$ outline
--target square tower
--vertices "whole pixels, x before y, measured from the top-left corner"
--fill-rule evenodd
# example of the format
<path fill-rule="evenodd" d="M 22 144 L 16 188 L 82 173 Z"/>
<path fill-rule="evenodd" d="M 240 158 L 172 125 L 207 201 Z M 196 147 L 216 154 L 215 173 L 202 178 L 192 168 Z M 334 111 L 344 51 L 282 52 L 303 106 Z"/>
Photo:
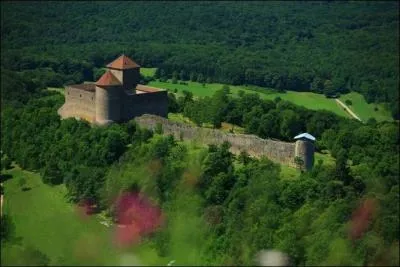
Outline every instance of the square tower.
<path fill-rule="evenodd" d="M 135 62 L 131 59 L 125 55 L 122 55 L 115 60 L 107 65 L 107 67 L 112 74 L 119 80 L 122 85 L 123 89 L 132 93 L 135 93 L 135 89 L 140 80 L 140 66 Z"/>

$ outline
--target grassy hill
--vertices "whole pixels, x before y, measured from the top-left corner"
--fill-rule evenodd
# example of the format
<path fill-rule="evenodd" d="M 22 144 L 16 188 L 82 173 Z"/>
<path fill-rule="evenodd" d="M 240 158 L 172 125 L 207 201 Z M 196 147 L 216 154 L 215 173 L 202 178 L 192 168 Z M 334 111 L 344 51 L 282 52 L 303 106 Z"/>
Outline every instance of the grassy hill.
<path fill-rule="evenodd" d="M 127 262 L 131 265 L 138 264 L 164 265 L 173 259 L 158 256 L 153 246 L 146 240 L 138 246 L 133 246 L 123 251 L 116 249 L 113 245 L 113 227 L 107 227 L 101 224 L 103 220 L 101 215 L 83 216 L 76 205 L 67 202 L 65 197 L 66 189 L 64 185 L 50 186 L 43 184 L 39 174 L 23 170 L 16 165 L 13 169 L 3 172 L 12 176 L 12 178 L 4 182 L 5 193 L 4 212 L 10 215 L 15 224 L 16 236 L 21 238 L 20 245 L 3 245 L 1 251 L 1 265 L 7 265 L 24 264 L 21 246 L 33 246 L 46 255 L 50 260 L 50 265 L 83 265 L 87 264 L 94 265 L 117 265 Z M 191 263 L 200 262 L 199 258 L 194 254 L 202 245 L 189 243 L 185 240 L 190 236 L 196 235 L 196 225 L 201 222 L 195 215 L 187 217 L 182 215 L 190 212 L 183 209 L 178 212 L 174 211 L 170 216 L 174 216 L 170 228 L 174 234 L 173 247 L 173 257 L 181 262 L 187 262 L 189 255 L 193 255 Z M 281 165 L 281 179 L 297 179 L 299 171 L 293 168 Z M 194 160 L 206 148 L 190 142 L 181 142 L 186 144 L 189 149 L 189 156 Z M 189 209 L 188 201 L 196 201 L 188 196 L 182 195 L 177 201 Z M 18 181 L 23 177 L 26 179 L 29 190 L 23 191 Z M 321 158 L 320 154 L 317 158 Z"/>
<path fill-rule="evenodd" d="M 356 92 L 352 92 L 341 96 L 340 99 L 345 103 L 346 100 L 349 100 L 353 103 L 349 106 L 363 121 L 367 121 L 370 118 L 374 118 L 378 121 L 391 121 L 393 120 L 389 112 L 386 107 L 382 104 L 378 104 L 374 103 L 368 104 L 365 99 L 362 95 Z"/>
<path fill-rule="evenodd" d="M 230 86 L 231 94 L 236 96 L 241 90 L 247 93 L 256 93 L 263 99 L 273 100 L 277 97 L 307 108 L 314 110 L 319 110 L 324 109 L 345 117 L 352 118 L 332 99 L 327 99 L 324 95 L 307 92 L 298 92 L 288 91 L 285 93 L 280 93 L 275 90 L 271 89 L 252 86 Z M 178 93 L 184 90 L 192 92 L 194 95 L 199 97 L 210 96 L 214 94 L 214 92 L 222 88 L 223 84 L 217 83 L 205 84 L 204 87 L 201 83 L 195 82 L 187 82 L 187 85 L 179 84 L 173 84 L 169 82 L 152 81 L 148 84 L 151 86 L 172 90 L 177 89 Z"/>
<path fill-rule="evenodd" d="M 256 93 L 263 99 L 273 100 L 278 97 L 282 99 L 313 110 L 327 110 L 347 118 L 353 118 L 333 99 L 326 98 L 325 95 L 308 92 L 303 92 L 287 91 L 283 93 L 277 91 L 271 88 L 265 88 L 254 86 L 237 86 L 229 85 L 230 89 L 232 95 L 237 95 L 239 91 L 243 91 L 246 93 Z M 352 101 L 352 105 L 348 107 L 364 121 L 366 121 L 370 118 L 374 118 L 378 121 L 391 121 L 393 120 L 390 113 L 384 105 L 374 103 L 368 104 L 363 96 L 356 92 L 352 92 L 341 96 L 340 99 L 344 102 L 348 99 Z M 211 96 L 218 90 L 222 88 L 224 84 L 218 83 L 203 84 L 196 82 L 186 81 L 187 85 L 178 83 L 174 84 L 169 80 L 166 82 L 161 82 L 157 80 L 149 83 L 150 86 L 167 89 L 171 91 L 176 89 L 179 94 L 184 90 L 192 92 L 194 96 L 200 97 Z M 153 73 L 156 71 L 152 68 L 141 68 L 142 73 Z"/>
<path fill-rule="evenodd" d="M 35 247 L 49 257 L 52 264 L 76 264 L 80 263 L 93 264 L 113 264 L 116 260 L 116 254 L 107 240 L 111 234 L 110 229 L 99 223 L 99 220 L 95 217 L 80 219 L 77 210 L 72 204 L 68 204 L 64 197 L 66 190 L 64 185 L 56 186 L 53 187 L 43 184 L 39 175 L 35 173 L 29 172 L 17 167 L 5 173 L 12 175 L 12 179 L 5 181 L 5 200 L 4 205 L 5 213 L 10 215 L 15 223 L 16 231 L 16 235 L 22 237 L 22 245 L 30 245 Z M 19 247 L 2 246 L 2 265 L 15 264 L 19 262 Z M 23 177 L 27 180 L 27 186 L 31 189 L 23 192 L 18 184 L 19 179 Z"/>

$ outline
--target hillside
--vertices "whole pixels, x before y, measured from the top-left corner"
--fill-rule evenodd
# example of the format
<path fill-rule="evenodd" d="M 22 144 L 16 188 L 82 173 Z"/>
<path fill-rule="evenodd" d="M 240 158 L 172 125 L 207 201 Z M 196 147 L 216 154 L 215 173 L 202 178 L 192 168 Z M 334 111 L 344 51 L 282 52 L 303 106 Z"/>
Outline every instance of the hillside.
<path fill-rule="evenodd" d="M 156 75 L 170 78 L 174 75 L 200 82 L 210 81 L 237 85 L 250 84 L 282 90 L 309 91 L 331 95 L 353 91 L 361 93 L 368 102 L 388 102 L 390 113 L 398 119 L 399 49 L 399 27 L 398 2 L 325 1 L 287 2 L 219 2 L 211 4 L 204 2 L 141 2 L 111 2 L 85 3 L 53 2 L 37 3 L 27 2 L 16 5 L 10 2 L 2 3 L 2 37 L 1 46 L 5 51 L 1 66 L 17 70 L 48 68 L 45 72 L 53 71 L 51 83 L 75 82 L 90 78 L 96 70 L 124 51 L 143 66 L 160 68 Z M 68 78 L 64 80 L 54 73 L 68 74 Z"/>
<path fill-rule="evenodd" d="M 276 2 L 135 2 L 7 2 L 1 1 L 1 34 L 0 187 L 4 207 L 0 225 L 1 265 L 45 266 L 58 265 L 155 265 L 250 266 L 266 264 L 265 255 L 278 252 L 293 266 L 399 266 L 399 197 L 400 137 L 398 115 L 399 2 L 322 1 Z M 104 66 L 122 53 L 126 54 L 142 65 L 140 83 L 168 89 L 164 94 L 168 101 L 168 120 L 209 129 L 203 129 L 154 121 L 151 130 L 137 120 L 119 121 L 104 127 L 88 123 L 79 111 L 62 120 L 57 112 L 71 94 L 63 90 L 66 85 L 97 80 L 104 72 Z M 106 85 L 94 92 L 89 104 L 81 99 L 81 91 L 77 91 L 77 105 L 70 105 L 75 112 L 81 105 L 85 110 L 93 103 L 102 102 L 97 112 L 119 113 L 121 108 L 159 105 L 145 99 L 136 106 L 125 101 L 122 87 L 115 79 L 112 86 Z M 314 144 L 306 147 L 294 144 L 294 137 L 302 132 L 315 136 Z M 361 122 L 350 117 L 336 101 L 342 101 L 361 118 Z M 213 143 L 211 132 L 224 137 Z M 310 154 L 315 147 L 314 161 L 301 155 Z"/>

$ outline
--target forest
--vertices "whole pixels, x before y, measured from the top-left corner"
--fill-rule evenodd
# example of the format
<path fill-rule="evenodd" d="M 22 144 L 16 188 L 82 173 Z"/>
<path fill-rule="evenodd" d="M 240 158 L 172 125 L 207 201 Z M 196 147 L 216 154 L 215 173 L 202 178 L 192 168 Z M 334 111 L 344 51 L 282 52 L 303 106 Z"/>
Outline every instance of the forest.
<path fill-rule="evenodd" d="M 195 230 L 202 240 L 199 264 L 205 265 L 238 264 L 248 265 L 254 263 L 254 255 L 261 249 L 278 249 L 288 254 L 294 265 L 398 265 L 399 230 L 399 176 L 399 132 L 396 122 L 376 122 L 372 120 L 365 124 L 322 111 L 306 111 L 283 101 L 264 101 L 251 94 L 245 94 L 234 100 L 227 96 L 228 88 L 222 88 L 209 100 L 193 99 L 188 92 L 174 100 L 174 95 L 170 94 L 171 112 L 183 111 L 200 123 L 204 115 L 195 111 L 206 102 L 221 109 L 210 108 L 207 115 L 214 124 L 233 118 L 250 132 L 263 136 L 266 130 L 274 129 L 270 136 L 285 139 L 298 127 L 315 132 L 318 139 L 317 149 L 328 148 L 335 159 L 333 166 L 318 160 L 311 172 L 300 172 L 295 180 L 281 179 L 281 166 L 265 158 L 259 160 L 251 158 L 245 153 L 235 156 L 229 152 L 229 142 L 217 147 L 212 145 L 193 158 L 190 145 L 168 136 L 161 136 L 162 129 L 152 132 L 138 127 L 133 120 L 123 124 L 115 124 L 108 128 L 92 127 L 87 122 L 68 119 L 60 121 L 56 112 L 63 102 L 62 94 L 33 87 L 20 73 L 3 70 L 1 82 L 3 91 L 14 93 L 2 95 L 1 132 L 2 168 L 9 168 L 11 159 L 25 169 L 39 172 L 44 183 L 51 185 L 66 184 L 67 200 L 73 203 L 90 203 L 114 218 L 115 210 L 110 201 L 116 193 L 128 190 L 139 190 L 156 201 L 163 211 L 174 214 L 185 207 L 189 196 L 192 212 L 203 226 Z M 174 252 L 175 245 L 182 237 L 176 236 L 176 216 L 171 216 L 167 225 L 147 236 L 161 257 Z M 243 116 L 234 116 L 240 107 L 254 107 L 243 111 Z M 358 209 L 367 209 L 367 218 L 357 215 Z M 2 242 L 11 242 L 8 234 L 2 232 Z M 301 123 L 306 118 L 308 124 Z M 270 122 L 271 127 L 263 125 Z"/>
<path fill-rule="evenodd" d="M 39 174 L 42 183 L 54 190 L 65 188 L 65 202 L 77 206 L 89 204 L 88 215 L 104 214 L 115 224 L 120 220 L 114 198 L 124 192 L 142 194 L 155 203 L 165 217 L 165 221 L 152 231 L 140 233 L 143 243 L 150 244 L 161 264 L 167 259 L 175 259 L 177 265 L 254 265 L 256 255 L 262 250 L 278 250 L 287 254 L 294 266 L 322 265 L 399 266 L 399 123 L 371 119 L 364 122 L 348 119 L 325 110 L 310 110 L 280 99 L 266 100 L 253 93 L 230 94 L 229 85 L 256 85 L 277 90 L 310 91 L 332 97 L 352 91 L 360 92 L 368 102 L 387 103 L 394 119 L 398 119 L 399 75 L 398 2 L 323 1 L 287 2 L 136 2 L 1 2 L 1 125 L 0 132 L 2 193 L 8 196 L 6 174 L 16 167 Z M 274 163 L 267 158 L 254 159 L 244 152 L 234 156 L 229 150 L 230 144 L 202 146 L 163 135 L 162 127 L 152 131 L 139 127 L 134 120 L 102 128 L 74 119 L 60 120 L 57 111 L 64 101 L 63 95 L 45 88 L 97 80 L 105 65 L 123 52 L 143 66 L 157 68 L 155 79 L 226 83 L 210 97 L 194 97 L 188 90 L 180 94 L 168 93 L 170 114 L 182 114 L 198 125 L 208 124 L 217 129 L 225 122 L 242 127 L 247 134 L 289 141 L 300 132 L 311 132 L 316 138 L 316 152 L 333 156 L 332 162 L 317 159 L 311 172 L 298 170 L 295 179 L 285 177 L 285 166 Z M 73 265 L 74 260 L 53 255 L 39 248 L 23 247 L 20 258 L 28 258 L 23 264 L 50 265 Z M 21 247 L 25 237 L 15 236 L 16 216 L 3 214 L 1 224 L 2 265 L 4 247 Z M 35 189 L 24 191 L 25 180 L 19 180 L 22 194 L 33 194 Z"/>
<path fill-rule="evenodd" d="M 317 1 L 225 2 L 210 3 L 206 2 L 131 2 L 105 1 L 93 3 L 81 2 L 72 4 L 58 1 L 42 3 L 28 2 L 15 4 L 11 2 L 2 3 L 2 56 L 1 66 L 23 72 L 36 82 L 56 87 L 66 84 L 94 80 L 100 68 L 123 52 L 145 67 L 157 67 L 157 77 L 168 78 L 179 76 L 183 80 L 232 84 L 251 84 L 280 90 L 307 91 L 316 92 L 332 97 L 351 91 L 360 92 L 368 102 L 387 103 L 394 119 L 399 119 L 399 49 L 399 21 L 397 1 Z"/>

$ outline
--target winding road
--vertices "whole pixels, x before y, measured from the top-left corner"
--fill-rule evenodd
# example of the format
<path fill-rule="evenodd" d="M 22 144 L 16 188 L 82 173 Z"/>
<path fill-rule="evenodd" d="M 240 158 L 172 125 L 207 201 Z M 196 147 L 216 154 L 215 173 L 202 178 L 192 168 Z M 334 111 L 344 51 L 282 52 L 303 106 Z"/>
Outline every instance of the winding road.
<path fill-rule="evenodd" d="M 339 99 L 335 99 L 337 103 L 341 105 L 351 116 L 358 120 L 362 122 L 362 121 L 349 107 L 340 100 Z"/>

